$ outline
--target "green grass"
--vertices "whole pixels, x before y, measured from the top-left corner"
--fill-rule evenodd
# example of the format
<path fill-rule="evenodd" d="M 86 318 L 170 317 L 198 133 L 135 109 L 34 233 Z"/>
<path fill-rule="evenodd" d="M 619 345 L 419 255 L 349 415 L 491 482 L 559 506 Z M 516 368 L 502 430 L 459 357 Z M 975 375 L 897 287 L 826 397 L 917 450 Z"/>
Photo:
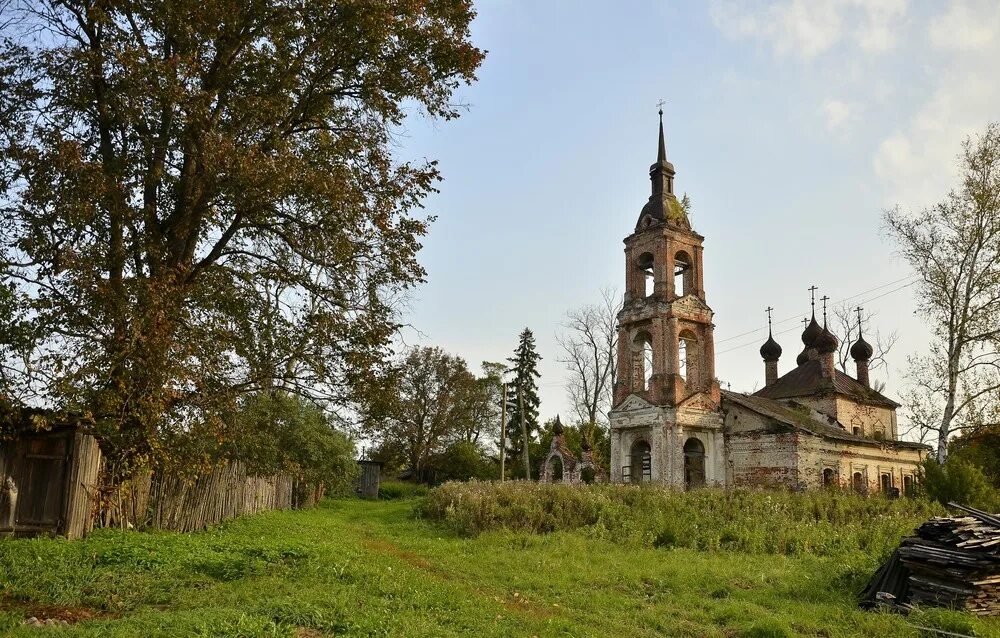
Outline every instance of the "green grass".
<path fill-rule="evenodd" d="M 467 539 L 441 525 L 414 518 L 415 500 L 377 501 L 337 500 L 311 511 L 277 512 L 233 521 L 207 532 L 187 535 L 102 530 L 77 543 L 48 539 L 0 541 L 0 588 L 7 600 L 0 607 L 0 635 L 21 636 L 357 636 L 761 636 L 923 636 L 910 623 L 1000 638 L 1000 621 L 976 619 L 960 613 L 934 610 L 909 617 L 858 611 L 852 597 L 877 560 L 859 549 L 833 556 L 789 555 L 658 547 L 596 536 L 581 530 L 540 534 L 508 530 L 488 531 Z M 62 628 L 22 627 L 22 618 L 46 605 L 50 611 L 68 608 L 97 616 Z"/>

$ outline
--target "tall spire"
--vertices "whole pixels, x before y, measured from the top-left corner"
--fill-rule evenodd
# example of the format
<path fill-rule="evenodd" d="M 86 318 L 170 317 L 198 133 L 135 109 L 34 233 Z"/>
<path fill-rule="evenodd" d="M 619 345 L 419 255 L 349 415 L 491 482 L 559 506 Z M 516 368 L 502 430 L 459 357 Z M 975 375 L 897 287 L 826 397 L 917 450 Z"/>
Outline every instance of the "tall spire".
<path fill-rule="evenodd" d="M 657 163 L 666 162 L 666 157 L 664 136 L 663 123 L 663 118 L 662 101 L 658 112 L 659 114 L 659 129 L 658 152 Z"/>
<path fill-rule="evenodd" d="M 657 161 L 650 166 L 649 173 L 651 184 L 651 194 L 648 202 L 643 208 L 635 230 L 641 230 L 654 223 L 664 223 L 690 231 L 690 224 L 686 212 L 675 197 L 673 180 L 675 175 L 674 167 L 666 158 L 662 100 L 658 108 L 659 120 Z"/>

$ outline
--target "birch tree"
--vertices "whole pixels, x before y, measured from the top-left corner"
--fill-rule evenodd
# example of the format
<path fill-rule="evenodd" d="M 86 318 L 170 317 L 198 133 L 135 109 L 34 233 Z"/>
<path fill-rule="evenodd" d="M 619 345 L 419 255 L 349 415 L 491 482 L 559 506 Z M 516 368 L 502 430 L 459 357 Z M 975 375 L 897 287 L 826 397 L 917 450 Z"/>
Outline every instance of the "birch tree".
<path fill-rule="evenodd" d="M 952 437 L 984 424 L 980 416 L 992 414 L 1000 392 L 1000 237 L 1000 124 L 993 123 L 979 136 L 965 140 L 960 158 L 962 184 L 937 204 L 917 214 L 904 214 L 898 207 L 886 213 L 885 222 L 901 253 L 919 276 L 917 287 L 918 311 L 933 332 L 929 352 L 910 358 L 910 376 L 915 389 L 906 397 L 911 421 L 922 437 L 934 440 L 938 462 L 945 462 Z"/>

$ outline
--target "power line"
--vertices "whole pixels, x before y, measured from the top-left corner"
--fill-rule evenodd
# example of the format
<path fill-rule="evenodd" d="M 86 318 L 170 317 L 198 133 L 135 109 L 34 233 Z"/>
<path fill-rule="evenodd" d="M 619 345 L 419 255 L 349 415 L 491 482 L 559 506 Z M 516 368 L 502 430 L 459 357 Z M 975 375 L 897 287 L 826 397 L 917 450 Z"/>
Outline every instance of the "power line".
<path fill-rule="evenodd" d="M 916 275 L 912 275 L 875 287 L 835 301 L 834 305 L 848 301 L 864 295 L 887 287 L 912 278 L 919 277 Z M 728 342 L 748 335 L 760 332 L 766 328 L 766 326 L 762 326 L 752 330 L 719 340 L 716 340 L 716 344 Z M 773 323 L 773 325 L 778 326 L 793 320 L 799 320 L 802 316 L 797 314 Z M 906 285 L 912 285 L 915 282 Z"/>
<path fill-rule="evenodd" d="M 917 283 L 915 280 L 908 283 L 861 302 L 858 305 L 864 305 L 909 287 Z M 731 347 L 716 353 L 718 355 L 758 344 L 754 341 Z M 795 327 L 776 333 L 777 335 L 786 334 L 790 332 L 796 331 L 800 328 L 796 326 Z M 860 294 L 845 298 L 836 303 L 840 303 L 849 299 L 856 298 L 866 293 L 860 293 Z M 887 287 L 883 285 L 865 292 L 872 292 Z M 745 334 L 749 334 L 760 331 L 759 329 Z M 897 283 L 906 279 L 902 279 L 892 283 Z"/>

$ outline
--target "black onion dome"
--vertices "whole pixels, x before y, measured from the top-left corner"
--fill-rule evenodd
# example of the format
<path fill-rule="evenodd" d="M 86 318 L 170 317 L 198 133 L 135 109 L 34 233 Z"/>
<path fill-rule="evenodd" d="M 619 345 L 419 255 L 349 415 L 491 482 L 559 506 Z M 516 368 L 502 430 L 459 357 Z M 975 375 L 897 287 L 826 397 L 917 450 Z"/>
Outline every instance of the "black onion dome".
<path fill-rule="evenodd" d="M 564 431 L 563 425 L 561 423 L 559 416 L 557 415 L 555 422 L 553 426 L 553 433 L 556 435 L 562 435 Z"/>
<path fill-rule="evenodd" d="M 809 360 L 808 353 L 808 348 L 806 348 L 797 356 L 796 361 L 796 365 L 801 366 Z"/>
<path fill-rule="evenodd" d="M 806 348 L 815 347 L 816 341 L 822 333 L 823 331 L 813 315 L 810 322 L 802 333 L 801 339 Z"/>
<path fill-rule="evenodd" d="M 814 347 L 821 353 L 833 353 L 838 349 L 839 342 L 835 335 L 826 328 L 824 327 L 814 343 Z"/>
<path fill-rule="evenodd" d="M 857 342 L 853 344 L 850 350 L 850 354 L 855 361 L 866 361 L 870 360 L 874 352 L 873 347 L 860 336 Z"/>
<path fill-rule="evenodd" d="M 769 332 L 769 339 L 760 347 L 760 354 L 765 362 L 778 361 L 782 353 L 782 348 L 773 338 L 773 337 Z"/>

